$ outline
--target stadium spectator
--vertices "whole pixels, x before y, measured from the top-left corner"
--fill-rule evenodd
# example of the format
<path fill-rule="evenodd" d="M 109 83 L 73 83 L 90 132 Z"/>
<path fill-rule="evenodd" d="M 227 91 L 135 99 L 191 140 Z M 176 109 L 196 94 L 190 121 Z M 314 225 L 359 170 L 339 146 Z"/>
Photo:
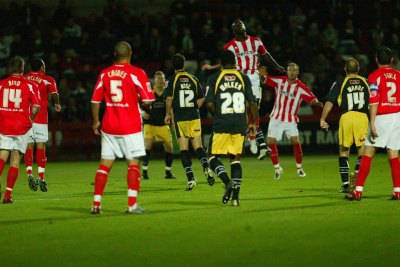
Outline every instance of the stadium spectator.
<path fill-rule="evenodd" d="M 42 192 L 47 192 L 47 184 L 45 180 L 45 171 L 47 158 L 46 157 L 46 143 L 48 140 L 48 99 L 50 95 L 54 104 L 54 108 L 56 112 L 60 112 L 61 108 L 56 81 L 51 77 L 45 74 L 46 67 L 44 61 L 39 58 L 34 58 L 31 62 L 31 71 L 26 76 L 27 79 L 37 85 L 37 92 L 35 92 L 39 99 L 40 105 L 40 109 L 33 122 L 31 135 L 29 135 L 27 148 L 24 157 L 25 164 L 28 177 L 28 183 L 31 190 L 36 191 L 39 185 Z M 35 180 L 32 169 L 33 161 L 33 154 L 36 143 L 36 160 L 38 167 L 38 178 Z"/>
<path fill-rule="evenodd" d="M 400 200 L 400 163 L 399 159 L 400 141 L 400 104 L 400 91 L 395 89 L 400 87 L 400 72 L 392 68 L 390 64 L 393 58 L 391 49 L 384 47 L 380 47 L 376 53 L 376 62 L 378 65 L 378 69 L 369 75 L 368 80 L 371 92 L 369 102 L 370 125 L 365 144 L 356 181 L 356 188 L 346 196 L 347 199 L 360 201 L 362 196 L 364 185 L 370 170 L 372 160 L 377 148 L 386 148 L 389 161 L 392 173 L 393 193 L 388 200 Z"/>
<path fill-rule="evenodd" d="M 322 113 L 320 120 L 320 125 L 322 129 L 328 130 L 329 125 L 326 121 L 328 115 L 335 103 L 340 107 L 339 136 L 339 172 L 341 177 L 342 183 L 340 190 L 341 193 L 349 193 L 349 159 L 350 148 L 354 143 L 357 148 L 358 158 L 352 176 L 357 175 L 361 158 L 363 146 L 366 138 L 368 127 L 368 122 L 369 86 L 365 78 L 358 75 L 359 68 L 359 62 L 353 58 L 346 59 L 345 67 L 346 77 L 333 83 L 330 91 L 326 97 L 326 101 Z"/>
<path fill-rule="evenodd" d="M 297 116 L 298 110 L 300 105 L 303 100 L 312 106 L 316 106 L 322 108 L 323 105 L 311 91 L 308 87 L 303 84 L 298 78 L 299 72 L 299 66 L 295 63 L 289 63 L 287 67 L 287 76 L 273 76 L 267 75 L 264 83 L 268 86 L 274 88 L 275 92 L 275 100 L 274 107 L 270 115 L 270 121 L 268 127 L 268 131 L 267 135 L 268 145 L 271 150 L 270 156 L 275 169 L 274 179 L 280 179 L 284 169 L 279 165 L 278 151 L 276 142 L 281 140 L 284 133 L 289 138 L 293 146 L 296 161 L 297 173 L 299 177 L 305 177 L 306 175 L 302 167 L 302 151 L 297 124 L 300 120 Z"/>
<path fill-rule="evenodd" d="M 241 20 L 237 19 L 232 24 L 232 31 L 236 37 L 225 45 L 224 49 L 232 51 L 236 57 L 236 69 L 241 71 L 250 77 L 252 85 L 252 90 L 255 97 L 259 100 L 261 99 L 260 79 L 257 69 L 259 65 L 259 57 L 262 57 L 273 66 L 272 67 L 281 72 L 284 72 L 284 68 L 277 63 L 267 50 L 261 40 L 257 37 L 247 35 L 245 25 Z M 257 153 L 257 142 L 260 147 L 260 152 L 258 158 L 261 160 L 265 158 L 268 152 L 268 149 L 265 143 L 264 135 L 257 121 L 257 131 L 255 136 L 249 135 L 251 145 L 250 149 L 253 154 Z M 206 63 L 201 69 L 217 69 L 221 68 L 221 64 L 211 66 Z"/>
<path fill-rule="evenodd" d="M 206 94 L 207 107 L 214 118 L 213 133 L 211 137 L 208 152 L 210 165 L 216 175 L 222 180 L 225 185 L 225 190 L 222 201 L 225 205 L 230 200 L 232 194 L 232 206 L 240 206 L 239 196 L 242 180 L 242 169 L 240 161 L 244 143 L 247 128 L 254 133 L 256 130 L 256 126 L 253 122 L 257 121 L 258 112 L 257 101 L 253 93 L 251 81 L 248 76 L 235 69 L 235 54 L 229 50 L 224 50 L 221 58 L 221 62 L 223 69 L 214 74 L 208 79 L 207 86 L 207 96 Z M 230 180 L 223 164 L 218 157 L 222 155 L 230 156 L 231 176 Z M 250 124 L 247 127 L 246 108 L 246 103 L 248 101 L 251 118 Z"/>
<path fill-rule="evenodd" d="M 151 156 L 151 152 L 153 145 L 153 140 L 163 143 L 165 154 L 165 174 L 164 178 L 169 179 L 176 178 L 171 171 L 173 160 L 173 151 L 172 136 L 170 130 L 170 126 L 165 124 L 164 120 L 166 115 L 166 100 L 164 91 L 165 89 L 165 74 L 161 71 L 157 71 L 154 76 L 154 83 L 153 90 L 155 97 L 155 101 L 148 108 L 144 107 L 142 114 L 144 121 L 144 134 L 146 155 L 144 157 L 142 161 L 142 179 L 149 179 L 148 172 L 148 167 Z"/>
<path fill-rule="evenodd" d="M 101 161 L 95 176 L 94 193 L 94 201 L 91 214 L 101 214 L 101 200 L 107 181 L 108 175 L 114 162 L 116 157 L 125 157 L 128 165 L 127 177 L 128 193 L 128 206 L 125 213 L 138 214 L 147 212 L 137 204 L 137 198 L 140 187 L 140 174 L 139 157 L 146 155 L 142 130 L 142 123 L 139 110 L 139 101 L 144 105 L 148 105 L 154 98 L 150 82 L 145 72 L 141 69 L 130 64 L 132 52 L 129 43 L 122 41 L 115 46 L 115 51 L 116 63 L 102 70 L 95 86 L 92 98 L 92 104 L 93 130 L 96 135 L 102 134 Z M 106 103 L 106 108 L 101 126 L 99 118 L 100 108 L 100 103 L 104 100 Z"/>
<path fill-rule="evenodd" d="M 18 177 L 20 161 L 27 148 L 28 136 L 31 134 L 32 122 L 40 108 L 39 101 L 35 94 L 36 86 L 23 77 L 24 69 L 24 61 L 20 56 L 12 57 L 8 63 L 10 76 L 0 81 L 0 97 L 3 101 L 0 101 L 0 134 L 1 138 L 0 147 L 0 176 L 2 175 L 6 162 L 10 156 L 10 164 L 7 175 L 6 191 L 2 203 L 7 204 L 13 203 L 12 192 L 16 181 Z M 0 192 L 1 195 L 1 187 Z"/>
<path fill-rule="evenodd" d="M 193 172 L 191 156 L 189 149 L 189 140 L 197 157 L 201 163 L 209 185 L 212 186 L 215 182 L 209 165 L 207 156 L 202 146 L 201 125 L 199 114 L 199 108 L 204 104 L 204 94 L 201 86 L 197 78 L 185 71 L 185 58 L 182 54 L 177 54 L 171 59 L 176 73 L 168 79 L 166 91 L 166 111 L 165 122 L 167 125 L 174 124 L 177 141 L 180 148 L 181 161 L 188 180 L 186 188 L 186 191 L 190 191 L 198 184 Z"/>

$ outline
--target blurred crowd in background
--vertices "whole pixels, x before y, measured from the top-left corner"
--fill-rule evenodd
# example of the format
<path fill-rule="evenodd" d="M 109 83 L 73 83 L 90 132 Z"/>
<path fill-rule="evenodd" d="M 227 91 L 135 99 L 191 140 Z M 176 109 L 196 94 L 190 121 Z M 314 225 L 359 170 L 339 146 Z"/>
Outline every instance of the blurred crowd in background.
<path fill-rule="evenodd" d="M 102 11 L 84 16 L 79 15 L 79 4 L 72 4 L 65 0 L 61 0 L 58 7 L 51 12 L 44 6 L 27 1 L 22 3 L 14 1 L 0 5 L 0 77 L 7 75 L 7 64 L 10 57 L 20 55 L 28 60 L 34 57 L 40 57 L 45 60 L 48 74 L 57 80 L 63 111 L 59 116 L 50 111 L 50 121 L 76 122 L 90 119 L 90 99 L 99 70 L 113 62 L 113 49 L 117 41 L 126 40 L 133 46 L 133 63 L 145 69 L 150 79 L 158 69 L 164 71 L 167 77 L 173 73 L 171 58 L 178 51 L 186 56 L 188 70 L 198 76 L 204 84 L 209 73 L 200 70 L 203 63 L 216 63 L 225 43 L 232 39 L 231 24 L 237 17 L 244 21 L 249 35 L 260 37 L 275 60 L 282 65 L 294 60 L 300 67 L 301 78 L 319 98 L 323 99 L 333 82 L 344 74 L 343 67 L 345 58 L 352 56 L 358 59 L 361 67 L 360 74 L 366 76 L 376 67 L 374 53 L 379 46 L 386 45 L 396 52 L 393 67 L 400 69 L 398 54 L 400 50 L 400 0 L 350 1 L 341 0 L 273 1 L 249 0 L 230 1 L 224 0 L 178 0 L 171 2 L 169 9 L 161 11 L 146 12 L 125 8 L 122 1 L 108 0 Z M 268 113 L 272 107 L 273 95 L 272 90 L 264 90 L 261 115 Z"/>

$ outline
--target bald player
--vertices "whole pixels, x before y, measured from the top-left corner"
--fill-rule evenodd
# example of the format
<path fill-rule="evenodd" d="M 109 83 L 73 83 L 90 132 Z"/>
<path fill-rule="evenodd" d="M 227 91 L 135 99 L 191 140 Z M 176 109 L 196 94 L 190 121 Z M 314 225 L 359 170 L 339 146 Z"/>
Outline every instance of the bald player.
<path fill-rule="evenodd" d="M 325 120 L 336 102 L 340 109 L 339 134 L 339 170 L 342 182 L 340 193 L 349 193 L 349 160 L 348 160 L 350 148 L 354 143 L 357 148 L 358 158 L 355 167 L 355 174 L 351 174 L 353 177 L 358 171 L 363 147 L 366 137 L 368 129 L 368 117 L 369 93 L 370 89 L 367 80 L 357 74 L 359 70 L 359 64 L 357 60 L 353 58 L 348 58 L 345 63 L 344 69 L 346 73 L 346 77 L 338 81 L 334 82 L 327 96 L 320 121 L 320 125 L 322 129 L 328 130 L 329 125 Z"/>
<path fill-rule="evenodd" d="M 116 63 L 109 67 L 102 70 L 96 83 L 91 102 L 92 115 L 93 119 L 93 130 L 96 135 L 101 134 L 101 161 L 95 176 L 94 201 L 91 214 L 101 214 L 101 201 L 109 173 L 116 157 L 120 158 L 125 157 L 128 165 L 127 175 L 128 195 L 128 206 L 125 213 L 136 214 L 144 213 L 147 211 L 138 206 L 137 199 L 138 193 L 140 189 L 140 175 L 139 158 L 146 155 L 143 135 L 142 130 L 142 122 L 139 108 L 139 104 L 148 105 L 154 100 L 154 96 L 149 79 L 143 70 L 130 64 L 132 52 L 130 45 L 126 42 L 119 42 L 115 47 L 115 51 Z M 104 100 L 106 104 L 106 109 L 103 118 L 102 123 L 100 123 L 99 116 L 100 104 Z"/>

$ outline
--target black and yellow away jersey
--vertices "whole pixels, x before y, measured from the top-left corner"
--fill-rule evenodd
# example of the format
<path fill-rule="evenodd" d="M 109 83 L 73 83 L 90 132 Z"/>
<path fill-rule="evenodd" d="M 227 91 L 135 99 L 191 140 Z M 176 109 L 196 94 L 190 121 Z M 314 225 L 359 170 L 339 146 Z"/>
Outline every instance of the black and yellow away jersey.
<path fill-rule="evenodd" d="M 154 90 L 155 99 L 151 104 L 151 108 L 145 111 L 150 114 L 150 119 L 146 120 L 145 119 L 143 123 L 156 126 L 163 126 L 165 125 L 164 121 L 166 113 L 166 98 L 164 94 L 159 95 Z"/>

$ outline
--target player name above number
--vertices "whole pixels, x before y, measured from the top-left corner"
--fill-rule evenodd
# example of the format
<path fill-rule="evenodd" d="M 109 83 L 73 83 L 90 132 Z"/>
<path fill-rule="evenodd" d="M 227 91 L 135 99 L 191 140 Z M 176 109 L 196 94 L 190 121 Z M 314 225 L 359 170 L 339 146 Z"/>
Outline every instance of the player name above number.
<path fill-rule="evenodd" d="M 358 85 L 352 85 L 354 86 L 349 86 L 348 89 L 349 92 L 358 91 L 364 91 L 364 86 Z"/>
<path fill-rule="evenodd" d="M 114 77 L 117 76 L 123 78 L 125 78 L 127 74 L 125 71 L 121 70 L 112 70 L 110 71 L 106 74 L 110 77 Z"/>
<path fill-rule="evenodd" d="M 19 81 L 11 80 L 7 82 L 9 83 L 9 86 L 20 86 L 21 82 Z"/>
<path fill-rule="evenodd" d="M 242 90 L 243 85 L 241 83 L 237 82 L 225 82 L 223 83 L 218 87 L 223 91 L 227 90 L 225 89 L 229 89 L 233 88 L 238 90 Z"/>
<path fill-rule="evenodd" d="M 384 73 L 384 75 L 387 79 L 391 79 L 396 80 L 396 78 L 397 78 L 395 73 Z"/>
<path fill-rule="evenodd" d="M 191 84 L 187 83 L 181 83 L 180 85 L 181 89 L 190 89 L 191 88 Z"/>

